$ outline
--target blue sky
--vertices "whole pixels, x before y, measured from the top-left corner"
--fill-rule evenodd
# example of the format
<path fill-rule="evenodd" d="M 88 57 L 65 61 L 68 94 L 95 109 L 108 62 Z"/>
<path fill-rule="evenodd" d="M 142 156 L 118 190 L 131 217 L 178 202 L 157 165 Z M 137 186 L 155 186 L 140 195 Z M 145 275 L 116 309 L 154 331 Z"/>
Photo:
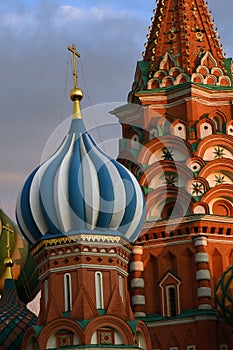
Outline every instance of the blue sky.
<path fill-rule="evenodd" d="M 84 93 L 83 108 L 106 103 L 125 102 L 132 83 L 137 59 L 141 60 L 141 54 L 144 49 L 148 28 L 155 4 L 155 0 L 72 0 L 0 0 L 0 83 L 1 87 L 0 106 L 1 135 L 0 140 L 0 205 L 10 216 L 14 218 L 14 208 L 18 192 L 29 173 L 39 164 L 44 146 L 55 128 L 70 115 L 72 107 L 68 96 L 72 83 L 72 79 L 67 46 L 75 43 L 81 54 L 81 59 L 79 63 L 79 81 Z M 232 33 L 233 27 L 232 22 L 233 0 L 208 0 L 209 6 L 215 19 L 227 57 L 233 56 Z M 95 118 L 99 119 L 99 110 Z"/>
<path fill-rule="evenodd" d="M 128 9 L 137 11 L 137 9 L 141 8 L 142 12 L 151 11 L 151 3 L 153 7 L 156 2 L 138 0 L 130 1 L 132 0 L 127 1 L 123 0 L 79 0 L 81 1 L 73 0 L 49 0 L 53 7 L 68 5 L 76 7 L 81 7 L 88 8 L 97 7 L 108 6 L 115 10 Z M 7 12 L 8 10 L 14 8 L 19 9 L 27 8 L 25 9 L 31 10 L 35 9 L 35 7 L 41 4 L 47 6 L 48 0 L 12 0 L 4 1 L 6 0 L 1 0 L 0 3 L 1 8 Z"/>

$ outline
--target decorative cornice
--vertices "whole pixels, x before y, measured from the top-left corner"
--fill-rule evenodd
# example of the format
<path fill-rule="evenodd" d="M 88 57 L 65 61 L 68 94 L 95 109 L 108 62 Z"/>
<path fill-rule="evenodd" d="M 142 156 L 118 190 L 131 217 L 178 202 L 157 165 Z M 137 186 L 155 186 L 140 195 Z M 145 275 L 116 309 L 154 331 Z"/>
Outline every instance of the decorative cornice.
<path fill-rule="evenodd" d="M 170 226 L 173 227 L 177 227 L 177 225 L 189 223 L 202 222 L 215 222 L 224 224 L 224 223 L 228 224 L 232 224 L 232 218 L 230 217 L 226 217 L 211 215 L 200 214 L 196 214 L 194 215 L 186 216 L 182 218 L 174 218 L 171 220 L 162 220 L 155 222 L 145 222 L 143 226 L 143 231 L 152 228 L 161 227 L 165 226 L 166 227 Z"/>
<path fill-rule="evenodd" d="M 39 242 L 33 247 L 31 251 L 33 255 L 34 255 L 43 248 L 45 247 L 49 247 L 72 243 L 77 243 L 81 244 L 86 243 L 94 243 L 115 244 L 119 244 L 119 243 L 131 249 L 132 246 L 127 240 L 120 236 L 93 234 L 80 234 L 74 235 L 76 234 L 72 235 L 69 235 L 60 237 L 44 239 Z"/>

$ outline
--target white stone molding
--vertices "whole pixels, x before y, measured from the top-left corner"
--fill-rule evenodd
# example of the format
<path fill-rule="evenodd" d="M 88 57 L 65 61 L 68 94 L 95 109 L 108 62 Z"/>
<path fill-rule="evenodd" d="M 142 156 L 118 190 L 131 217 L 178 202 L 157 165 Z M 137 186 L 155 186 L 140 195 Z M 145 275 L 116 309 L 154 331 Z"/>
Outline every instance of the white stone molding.
<path fill-rule="evenodd" d="M 133 261 L 132 263 L 131 261 L 130 268 L 130 272 L 137 271 L 143 271 L 144 269 L 144 267 L 143 262 L 139 261 Z"/>
<path fill-rule="evenodd" d="M 196 253 L 195 256 L 195 261 L 196 265 L 198 263 L 208 263 L 209 261 L 209 255 L 206 253 Z"/>
<path fill-rule="evenodd" d="M 197 281 L 202 280 L 210 280 L 210 271 L 206 269 L 204 270 L 205 269 L 196 271 L 196 279 Z"/>
<path fill-rule="evenodd" d="M 132 296 L 132 305 L 145 305 L 145 296 L 143 295 L 136 295 Z"/>
<path fill-rule="evenodd" d="M 212 293 L 211 292 L 211 288 L 209 287 L 199 287 L 197 290 L 197 295 L 199 298 L 204 297 L 211 297 Z"/>
<path fill-rule="evenodd" d="M 145 285 L 144 280 L 143 278 L 135 278 L 131 280 L 131 288 L 144 288 Z"/>

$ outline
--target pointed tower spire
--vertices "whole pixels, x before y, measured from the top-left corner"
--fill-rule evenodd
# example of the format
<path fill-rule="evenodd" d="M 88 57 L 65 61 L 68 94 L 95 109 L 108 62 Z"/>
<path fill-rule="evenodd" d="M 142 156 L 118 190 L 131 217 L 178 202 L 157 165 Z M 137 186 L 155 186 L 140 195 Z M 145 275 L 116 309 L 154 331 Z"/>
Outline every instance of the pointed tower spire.
<path fill-rule="evenodd" d="M 152 18 L 152 25 L 150 28 L 150 32 L 147 36 L 148 41 L 146 45 L 146 49 L 144 55 L 144 61 L 150 62 L 149 74 L 153 77 L 153 73 L 159 69 L 160 62 L 166 53 L 170 53 L 177 65 L 182 68 L 184 73 L 190 75 L 195 72 L 197 66 L 204 54 L 208 52 L 213 56 L 216 62 L 216 66 L 224 70 L 223 60 L 224 56 L 215 26 L 211 16 L 208 10 L 208 7 L 204 0 L 157 0 L 157 7 L 154 11 L 154 15 Z"/>

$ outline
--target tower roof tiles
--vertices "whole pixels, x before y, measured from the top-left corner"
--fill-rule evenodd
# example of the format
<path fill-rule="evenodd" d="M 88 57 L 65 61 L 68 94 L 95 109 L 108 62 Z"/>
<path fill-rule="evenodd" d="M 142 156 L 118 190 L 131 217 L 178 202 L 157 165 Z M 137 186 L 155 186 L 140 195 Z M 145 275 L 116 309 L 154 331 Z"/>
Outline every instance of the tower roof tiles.
<path fill-rule="evenodd" d="M 144 61 L 149 61 L 151 64 L 151 70 L 153 71 L 159 68 L 159 64 L 162 58 L 167 52 L 171 53 L 178 64 L 183 69 L 186 74 L 192 74 L 195 70 L 198 62 L 205 52 L 210 52 L 217 62 L 219 68 L 223 69 L 223 60 L 224 56 L 218 34 L 211 16 L 208 10 L 208 7 L 204 0 L 158 0 L 157 7 L 152 18 L 152 24 L 150 28 L 150 32 L 147 37 L 148 39 L 144 56 Z"/>

